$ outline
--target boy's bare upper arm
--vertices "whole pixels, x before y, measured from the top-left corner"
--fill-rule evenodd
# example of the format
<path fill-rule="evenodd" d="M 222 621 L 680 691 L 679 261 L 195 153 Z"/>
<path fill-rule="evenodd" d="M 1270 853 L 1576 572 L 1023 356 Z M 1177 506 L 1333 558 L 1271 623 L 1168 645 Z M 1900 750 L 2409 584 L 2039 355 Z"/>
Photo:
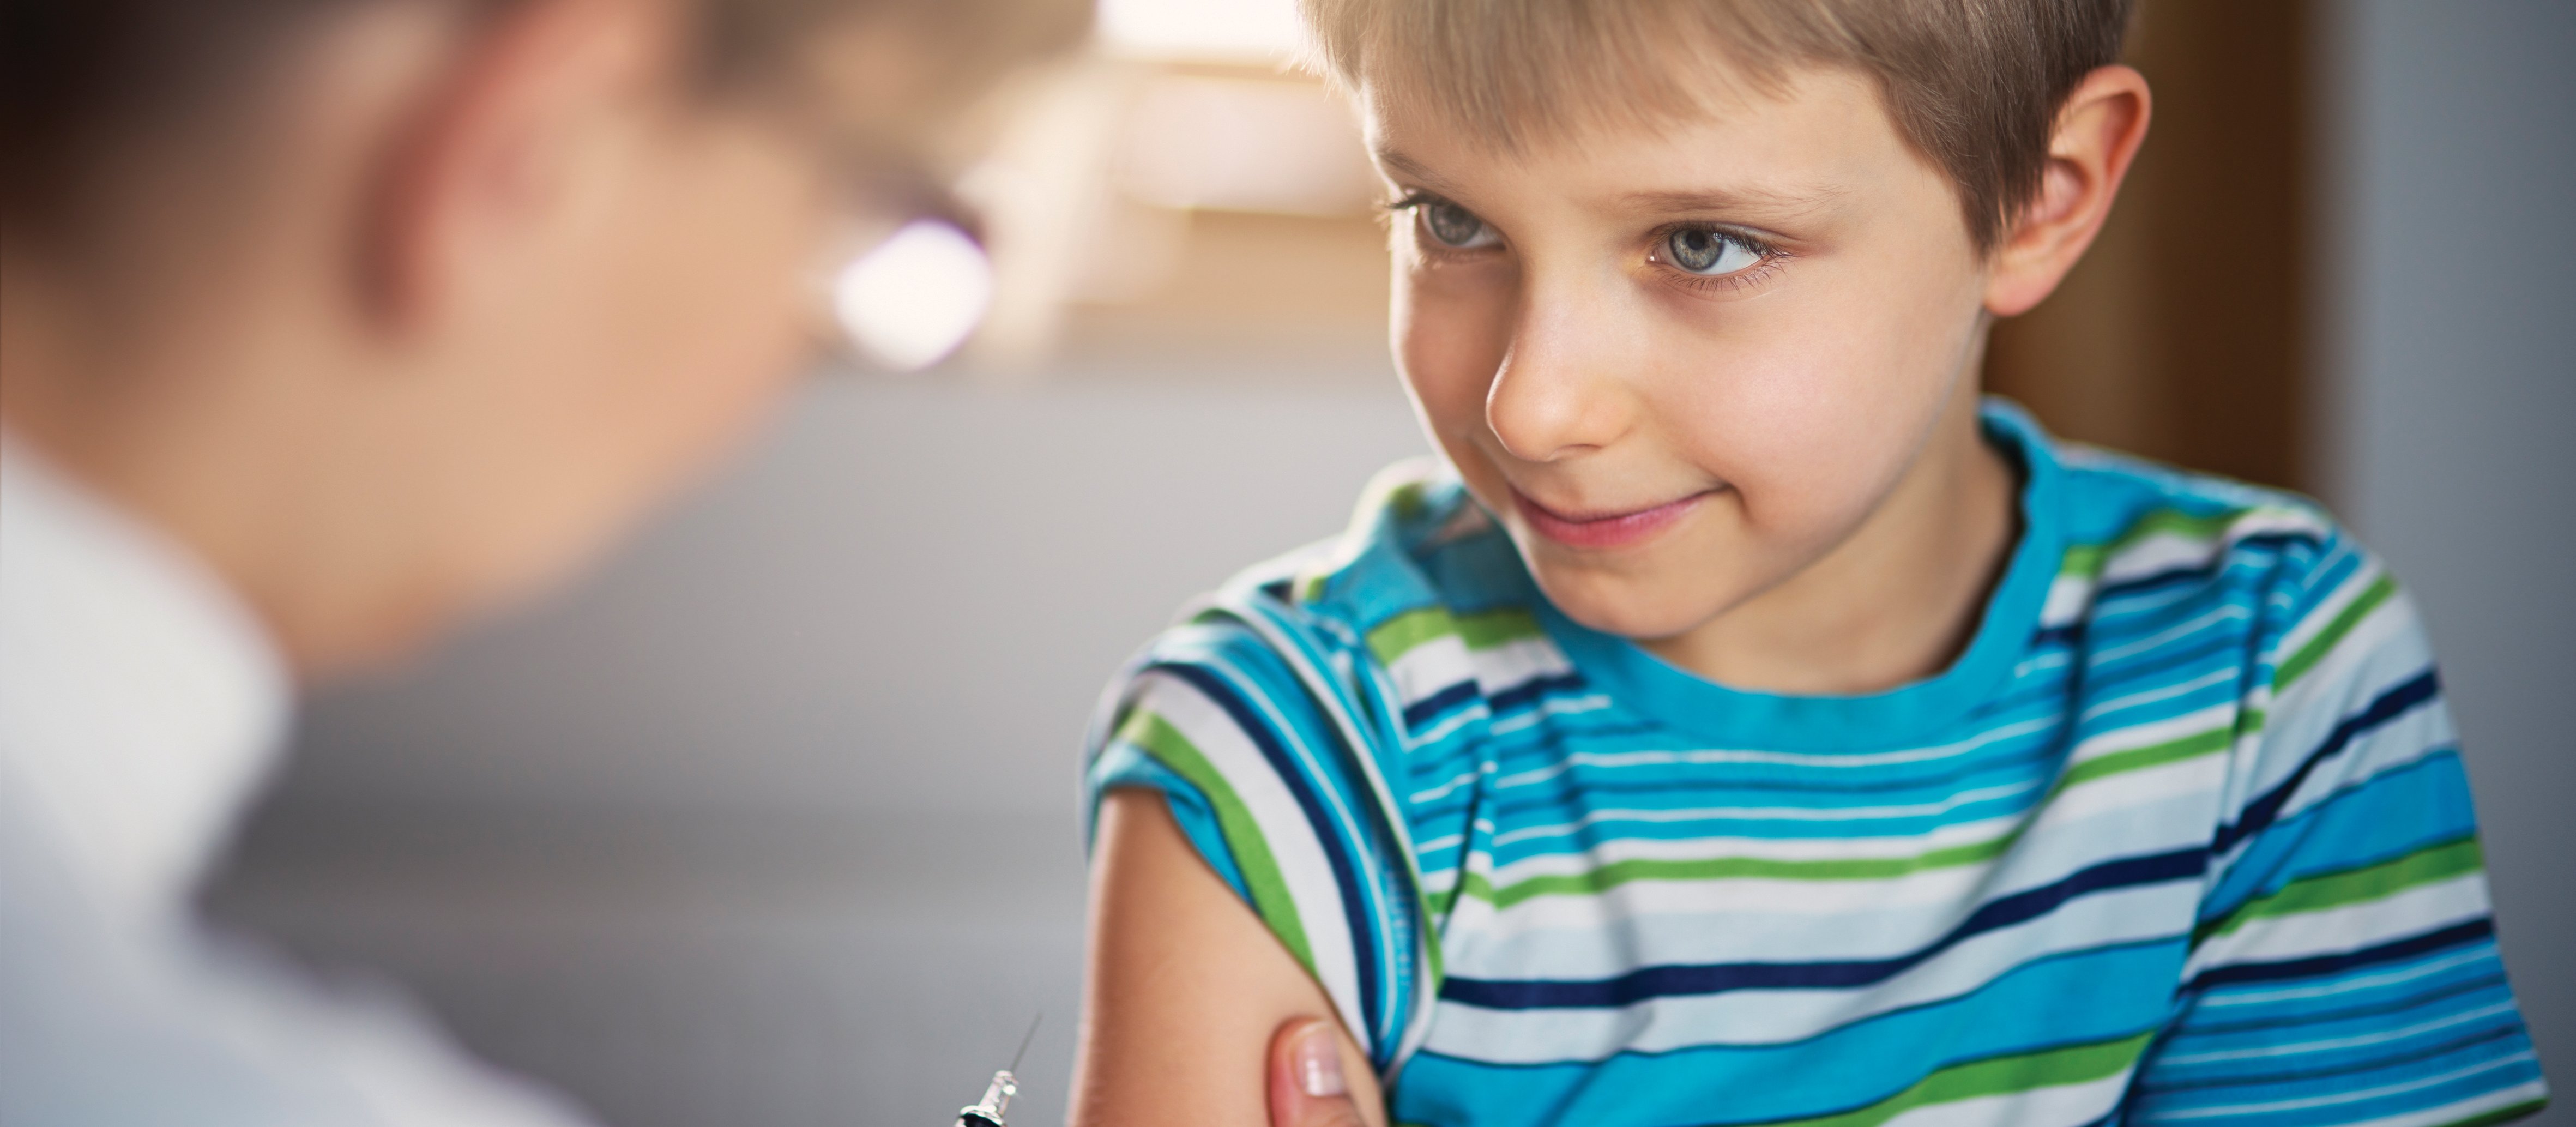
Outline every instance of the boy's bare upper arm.
<path fill-rule="evenodd" d="M 1091 929 L 1081 1045 L 1076 1071 L 1072 1121 L 1076 1127 L 1257 1126 L 1269 1123 L 1266 1080 L 1272 1035 L 1286 1020 L 1301 1016 L 1335 1016 L 1324 991 L 1191 847 L 1158 793 L 1130 789 L 1113 791 L 1102 799 L 1093 863 Z M 1384 1123 L 1380 1093 L 1364 1057 L 1343 1033 L 1344 1075 L 1372 1127 Z"/>

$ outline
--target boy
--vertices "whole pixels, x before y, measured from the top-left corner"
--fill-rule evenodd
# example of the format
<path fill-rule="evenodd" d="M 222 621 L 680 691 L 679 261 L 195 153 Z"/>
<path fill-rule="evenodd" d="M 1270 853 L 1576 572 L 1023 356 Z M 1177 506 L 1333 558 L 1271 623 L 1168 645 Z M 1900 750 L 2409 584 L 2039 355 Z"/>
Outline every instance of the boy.
<path fill-rule="evenodd" d="M 1094 737 L 1096 920 L 1078 1114 L 1084 1123 L 1245 1122 L 1260 1114 L 1265 1078 L 1242 1062 L 1282 1016 L 1330 1012 L 1340 1023 L 1271 1088 L 1355 1092 L 1370 1120 L 1444 1124 L 1947 1123 L 2470 1124 L 2528 1114 L 2546 1090 L 2497 958 L 2465 781 L 2420 625 L 2379 564 L 2303 500 L 2062 445 L 1975 388 L 1988 323 L 2041 301 L 2097 232 L 2148 123 L 2147 85 L 2117 59 L 2126 3 L 1695 0 L 1566 5 L 1439 0 L 1308 0 L 1325 64 L 1356 97 L 1396 208 L 1394 334 L 1400 370 L 1446 465 L 1391 471 L 1337 543 L 1249 571 L 1152 645 L 1117 689 Z"/>

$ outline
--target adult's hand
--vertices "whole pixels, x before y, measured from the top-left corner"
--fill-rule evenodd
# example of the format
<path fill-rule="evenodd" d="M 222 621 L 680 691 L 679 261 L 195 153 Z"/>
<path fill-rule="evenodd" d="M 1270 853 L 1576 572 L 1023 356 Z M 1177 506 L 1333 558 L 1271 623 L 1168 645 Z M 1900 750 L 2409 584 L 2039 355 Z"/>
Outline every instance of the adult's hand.
<path fill-rule="evenodd" d="M 1366 1127 L 1367 1123 L 1345 1080 L 1339 1042 L 1332 1024 L 1322 1018 L 1304 1017 L 1289 1020 L 1280 1026 L 1271 1041 L 1268 1092 L 1271 1127 Z"/>

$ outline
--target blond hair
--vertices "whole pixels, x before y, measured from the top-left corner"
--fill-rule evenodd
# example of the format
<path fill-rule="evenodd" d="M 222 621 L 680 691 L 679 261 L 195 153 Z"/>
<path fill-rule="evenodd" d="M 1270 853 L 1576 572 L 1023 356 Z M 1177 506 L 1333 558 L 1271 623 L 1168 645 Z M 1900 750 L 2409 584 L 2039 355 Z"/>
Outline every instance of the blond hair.
<path fill-rule="evenodd" d="M 1432 109 L 1482 141 L 1508 149 L 1587 127 L 1656 124 L 1708 108 L 1686 72 L 1692 59 L 1720 58 L 1758 88 L 1776 89 L 1789 67 L 1850 67 L 1871 76 L 1904 139 L 1954 180 L 1972 243 L 1988 251 L 2038 191 L 2057 109 L 2088 72 L 2118 60 L 2132 0 L 1299 0 L 1316 40 L 1314 67 L 1354 91 Z"/>

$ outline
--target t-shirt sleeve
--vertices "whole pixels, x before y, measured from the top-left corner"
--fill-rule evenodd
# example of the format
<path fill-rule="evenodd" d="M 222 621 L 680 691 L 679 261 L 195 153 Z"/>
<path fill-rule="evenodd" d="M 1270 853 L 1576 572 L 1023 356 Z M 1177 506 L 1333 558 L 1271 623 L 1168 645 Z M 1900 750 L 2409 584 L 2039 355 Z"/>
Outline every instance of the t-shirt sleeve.
<path fill-rule="evenodd" d="M 1116 690 L 1095 740 L 1085 778 L 1086 802 L 1095 813 L 1102 794 L 1116 788 L 1141 788 L 1162 794 L 1191 845 L 1323 987 L 1352 1035 L 1384 1069 L 1422 1004 L 1417 904 L 1400 842 L 1385 823 L 1383 797 L 1345 738 L 1280 654 L 1242 629 L 1202 625 L 1178 629 Z"/>
<path fill-rule="evenodd" d="M 2429 645 L 2411 603 L 2375 560 L 2345 544 L 2330 543 L 2315 568 L 2277 590 L 2264 612 L 2281 623 L 2262 656 L 2269 683 L 2248 696 L 2262 725 L 2239 749 L 2175 1019 L 2142 1063 L 2127 1121 L 2203 1125 L 2456 1127 L 2521 1117 L 2545 1102 L 2546 1086 L 2500 959 L 2466 774 Z"/>

